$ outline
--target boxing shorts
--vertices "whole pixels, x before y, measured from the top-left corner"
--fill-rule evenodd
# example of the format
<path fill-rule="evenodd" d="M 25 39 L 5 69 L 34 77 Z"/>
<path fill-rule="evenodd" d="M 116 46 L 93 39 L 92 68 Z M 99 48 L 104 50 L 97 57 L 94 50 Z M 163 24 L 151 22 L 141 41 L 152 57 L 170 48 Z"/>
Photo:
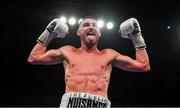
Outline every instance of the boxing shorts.
<path fill-rule="evenodd" d="M 68 92 L 66 93 L 62 96 L 62 97 L 60 105 L 60 108 L 110 108 L 111 104 L 111 103 L 108 99 L 107 97 L 99 96 L 100 95 L 95 95 L 87 93 L 79 92 Z"/>

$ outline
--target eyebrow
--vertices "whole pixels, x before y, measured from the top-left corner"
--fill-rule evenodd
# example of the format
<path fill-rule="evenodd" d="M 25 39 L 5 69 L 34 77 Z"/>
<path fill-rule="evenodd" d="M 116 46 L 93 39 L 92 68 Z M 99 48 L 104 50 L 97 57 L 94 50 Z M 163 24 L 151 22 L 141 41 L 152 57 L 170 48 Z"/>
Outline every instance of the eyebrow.
<path fill-rule="evenodd" d="M 79 24 L 79 26 L 83 26 L 85 24 L 97 24 L 97 22 L 91 22 L 93 23 L 87 22 L 83 22 Z"/>

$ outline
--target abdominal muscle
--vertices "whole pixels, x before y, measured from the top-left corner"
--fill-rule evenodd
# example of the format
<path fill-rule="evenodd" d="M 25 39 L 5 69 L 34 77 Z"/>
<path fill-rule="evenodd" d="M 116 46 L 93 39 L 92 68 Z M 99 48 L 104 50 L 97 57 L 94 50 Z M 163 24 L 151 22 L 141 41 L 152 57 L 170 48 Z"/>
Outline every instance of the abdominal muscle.
<path fill-rule="evenodd" d="M 112 54 L 110 52 L 108 53 L 104 51 L 104 52 L 87 53 L 74 51 L 73 52 L 69 52 L 65 54 L 66 59 L 64 59 L 63 63 L 65 71 L 65 78 L 66 88 L 66 92 L 83 92 L 90 93 L 96 95 L 106 96 L 107 97 L 108 88 L 112 66 L 111 62 L 113 58 Z"/>
<path fill-rule="evenodd" d="M 82 92 L 91 93 L 97 95 L 106 96 L 107 98 L 107 92 L 109 81 L 109 77 L 104 74 L 104 75 L 102 74 L 100 75 L 94 72 L 67 72 L 70 74 L 65 75 L 66 88 L 66 92 Z"/>

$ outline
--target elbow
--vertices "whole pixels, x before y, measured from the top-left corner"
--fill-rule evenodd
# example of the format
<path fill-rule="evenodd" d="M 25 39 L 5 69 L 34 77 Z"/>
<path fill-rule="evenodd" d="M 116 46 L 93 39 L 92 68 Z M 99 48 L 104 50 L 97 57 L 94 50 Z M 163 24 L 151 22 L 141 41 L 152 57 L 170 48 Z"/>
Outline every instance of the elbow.
<path fill-rule="evenodd" d="M 152 69 L 149 67 L 150 66 L 146 67 L 143 69 L 143 72 L 148 72 Z"/>
<path fill-rule="evenodd" d="M 35 60 L 33 58 L 29 57 L 27 60 L 28 63 L 33 64 L 34 64 Z"/>
<path fill-rule="evenodd" d="M 29 56 L 27 60 L 28 63 L 32 64 L 36 64 L 37 62 L 37 58 L 32 56 Z"/>
<path fill-rule="evenodd" d="M 143 64 L 142 68 L 142 72 L 148 72 L 152 69 L 151 68 L 149 63 L 144 63 L 146 64 Z"/>

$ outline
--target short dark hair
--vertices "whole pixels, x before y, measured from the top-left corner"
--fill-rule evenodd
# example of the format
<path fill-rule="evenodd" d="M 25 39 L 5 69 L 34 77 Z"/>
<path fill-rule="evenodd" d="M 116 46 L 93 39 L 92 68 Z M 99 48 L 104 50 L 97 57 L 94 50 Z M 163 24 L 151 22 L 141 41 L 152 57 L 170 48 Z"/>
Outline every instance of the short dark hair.
<path fill-rule="evenodd" d="M 91 19 L 95 19 L 95 20 L 97 19 L 93 16 L 85 16 L 83 19 L 83 20 L 86 19 L 90 18 Z"/>
<path fill-rule="evenodd" d="M 85 16 L 79 24 L 80 26 L 82 22 L 82 21 L 86 19 L 92 19 L 96 20 L 97 19 L 93 16 Z M 79 26 L 78 25 L 78 27 L 79 27 Z"/>

